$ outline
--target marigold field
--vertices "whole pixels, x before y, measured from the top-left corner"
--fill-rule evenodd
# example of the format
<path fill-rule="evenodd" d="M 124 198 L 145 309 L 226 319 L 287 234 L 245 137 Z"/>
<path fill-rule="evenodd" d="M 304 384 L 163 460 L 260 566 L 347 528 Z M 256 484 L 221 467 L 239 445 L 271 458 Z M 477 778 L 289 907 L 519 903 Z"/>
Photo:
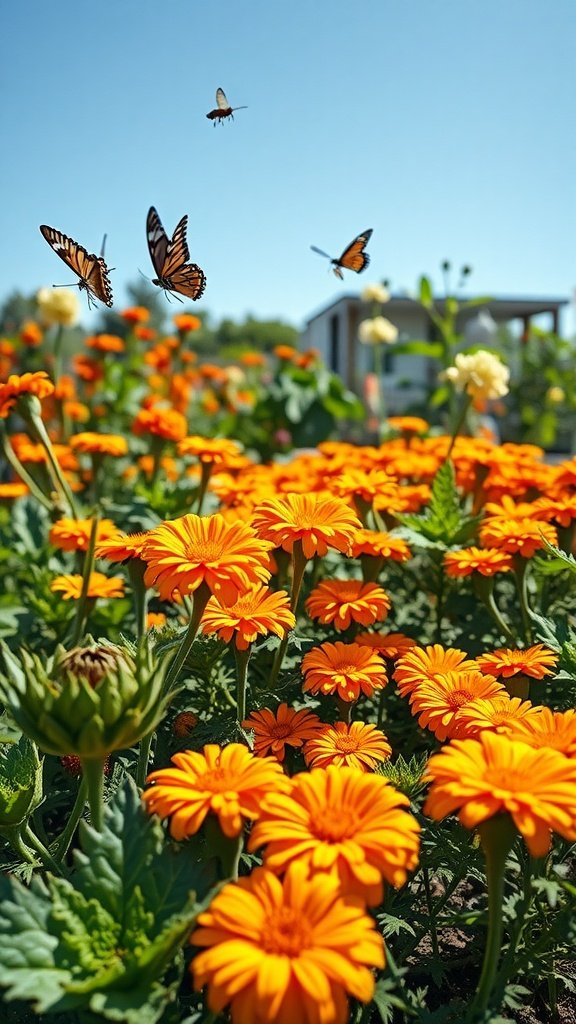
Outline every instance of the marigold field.
<path fill-rule="evenodd" d="M 576 458 L 551 459 L 534 443 L 496 443 L 473 417 L 508 392 L 508 370 L 491 351 L 460 353 L 443 371 L 451 419 L 406 415 L 367 423 L 358 418 L 358 401 L 321 365 L 318 355 L 282 345 L 267 353 L 247 351 L 234 363 L 201 361 L 193 342 L 201 320 L 185 312 L 173 317 L 173 334 L 158 337 L 143 306 L 122 311 L 123 335 L 99 333 L 67 347 L 65 294 L 43 297 L 47 322 L 25 324 L 0 342 L 0 644 L 0 986 L 4 1024 L 226 1024 L 505 1024 L 576 1022 L 576 561 L 572 553 L 576 515 Z M 325 381 L 325 430 L 310 447 L 296 447 L 275 403 L 281 393 L 315 425 L 302 396 Z M 367 331 L 369 345 L 391 342 Z"/>

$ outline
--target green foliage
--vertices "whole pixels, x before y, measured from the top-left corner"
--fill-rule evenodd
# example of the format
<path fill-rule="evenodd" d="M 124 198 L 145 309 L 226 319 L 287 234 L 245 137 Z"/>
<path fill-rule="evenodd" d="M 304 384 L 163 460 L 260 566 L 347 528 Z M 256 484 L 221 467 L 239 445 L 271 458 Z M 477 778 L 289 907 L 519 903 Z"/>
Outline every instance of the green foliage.
<path fill-rule="evenodd" d="M 408 542 L 426 547 L 432 544 L 447 547 L 466 543 L 474 534 L 479 521 L 478 517 L 466 514 L 462 509 L 459 495 L 456 487 L 453 467 L 451 461 L 446 461 L 438 471 L 433 482 L 430 502 L 423 513 L 398 515 L 398 519 L 404 528 L 401 533 Z"/>
<path fill-rule="evenodd" d="M 48 876 L 45 882 L 35 878 L 29 889 L 10 877 L 0 879 L 1 906 L 0 929 L 0 982 L 8 999 L 30 1000 L 37 1012 L 63 1013 L 82 1008 L 101 1015 L 101 1019 L 137 1024 L 155 1024 L 160 1021 L 167 1001 L 171 1001 L 182 972 L 181 950 L 201 908 L 197 897 L 206 895 L 209 878 L 187 851 L 165 844 L 161 825 L 143 811 L 135 785 L 127 783 L 113 798 L 107 808 L 102 833 L 83 824 L 72 880 Z"/>

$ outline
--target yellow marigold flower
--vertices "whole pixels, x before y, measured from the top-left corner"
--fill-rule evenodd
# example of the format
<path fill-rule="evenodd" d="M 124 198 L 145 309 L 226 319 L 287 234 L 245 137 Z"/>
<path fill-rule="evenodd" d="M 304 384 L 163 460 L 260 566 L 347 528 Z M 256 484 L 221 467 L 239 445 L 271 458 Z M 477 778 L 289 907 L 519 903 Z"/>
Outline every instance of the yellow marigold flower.
<path fill-rule="evenodd" d="M 21 375 L 14 374 L 9 376 L 7 382 L 0 382 L 0 418 L 7 417 L 20 396 L 28 394 L 34 395 L 41 400 L 54 393 L 54 385 L 48 378 L 46 371 L 28 372 Z"/>
<path fill-rule="evenodd" d="M 295 624 L 295 617 L 290 608 L 290 598 L 285 591 L 274 592 L 259 582 L 253 585 L 232 604 L 223 607 L 215 596 L 208 601 L 201 622 L 201 629 L 206 634 L 217 633 L 220 639 L 228 643 L 233 639 L 238 650 L 247 650 L 259 635 L 273 633 L 282 638 Z"/>
<path fill-rule="evenodd" d="M 223 748 L 215 744 L 205 744 L 202 753 L 188 750 L 174 755 L 171 760 L 175 767 L 158 770 L 148 775 L 147 782 L 153 785 L 143 793 L 143 799 L 149 813 L 158 813 L 162 818 L 170 817 L 170 834 L 179 841 L 198 832 L 209 812 L 217 815 L 221 831 L 228 837 L 238 836 L 247 820 L 254 820 L 259 816 L 262 800 L 267 793 L 287 788 L 287 781 L 278 762 L 270 758 L 257 758 L 242 744 L 232 743 Z"/>
<path fill-rule="evenodd" d="M 351 767 L 364 772 L 373 770 L 379 762 L 385 761 L 393 752 L 385 735 L 375 725 L 354 722 L 349 725 L 343 722 L 337 722 L 333 725 L 324 725 L 315 736 L 306 743 L 304 749 L 304 757 L 307 766 L 313 768 L 325 768 L 331 765 Z"/>
<path fill-rule="evenodd" d="M 87 596 L 91 598 L 115 598 L 124 596 L 124 581 L 117 577 L 108 578 L 104 574 L 97 572 L 91 572 Z M 67 574 L 56 577 L 50 584 L 50 590 L 54 592 L 61 592 L 63 600 L 79 599 L 82 591 L 83 578 L 81 574 Z"/>
<path fill-rule="evenodd" d="M 334 580 L 322 581 L 317 587 L 313 589 L 305 603 L 306 610 L 312 619 L 316 619 L 323 624 L 332 623 L 337 631 L 347 630 L 352 622 L 367 626 L 385 619 L 391 607 L 391 600 L 382 587 L 374 583 L 366 583 L 356 580 Z"/>
<path fill-rule="evenodd" d="M 8 482 L 0 483 L 0 500 L 5 499 L 16 499 L 24 496 L 29 493 L 29 489 L 27 485 L 20 481 L 12 481 Z"/>
<path fill-rule="evenodd" d="M 68 419 L 73 422 L 84 423 L 88 421 L 91 415 L 89 407 L 80 401 L 74 400 L 67 400 L 63 402 L 63 410 Z"/>
<path fill-rule="evenodd" d="M 513 567 L 512 555 L 496 548 L 489 548 L 481 549 L 476 546 L 446 553 L 444 557 L 444 565 L 447 575 L 451 577 L 465 577 L 477 572 L 486 577 L 492 576 L 499 572 L 510 571 Z"/>
<path fill-rule="evenodd" d="M 456 811 L 465 828 L 473 828 L 497 814 L 508 813 L 524 839 L 533 857 L 545 856 L 550 846 L 552 830 L 570 841 L 576 840 L 576 763 L 554 750 L 542 749 L 535 750 L 524 742 L 485 730 L 475 739 L 454 740 L 445 748 L 430 758 L 425 776 L 432 784 L 423 812 L 438 820 Z"/>
<path fill-rule="evenodd" d="M 282 881 L 265 868 L 258 868 L 248 877 L 227 885 L 214 898 L 208 910 L 201 913 L 191 939 L 193 945 L 209 947 L 195 956 L 192 965 L 196 989 L 208 986 L 208 1006 L 216 1014 L 229 1004 L 232 1024 L 320 1024 L 345 1024 L 349 1017 L 346 993 L 364 1003 L 370 1002 L 374 992 L 374 977 L 371 969 L 384 967 L 384 944 L 371 918 L 358 904 L 347 900 L 339 893 L 337 880 L 324 875 L 308 878 L 304 867 L 294 864 Z"/>
<path fill-rule="evenodd" d="M 86 431 L 71 436 L 70 441 L 70 447 L 74 450 L 85 453 L 92 454 L 110 455 L 115 457 L 119 457 L 128 453 L 128 444 L 125 438 L 121 436 L 112 434 L 101 434 L 96 432 Z"/>
<path fill-rule="evenodd" d="M 64 517 L 54 523 L 49 532 L 49 539 L 50 543 L 61 550 L 70 551 L 87 551 L 93 523 L 93 519 L 75 519 Z M 111 520 L 103 519 L 98 522 L 96 537 L 96 543 L 107 540 L 117 533 L 117 528 Z"/>
<path fill-rule="evenodd" d="M 291 551 L 296 541 L 301 541 L 304 555 L 309 559 L 316 555 L 325 556 L 329 547 L 344 552 L 348 552 L 354 533 L 362 524 L 346 503 L 338 498 L 328 498 L 314 494 L 286 494 L 279 498 L 265 500 L 255 509 L 252 524 L 258 536 L 287 551 Z"/>
<path fill-rule="evenodd" d="M 433 682 L 438 676 L 448 672 L 464 672 L 478 668 L 476 661 L 472 659 L 468 659 L 466 653 L 458 649 L 443 648 L 439 643 L 422 648 L 414 648 L 400 658 L 394 672 L 394 678 L 398 685 L 398 689 L 402 697 L 408 696 L 417 686 L 427 682 Z"/>
<path fill-rule="evenodd" d="M 504 678 L 510 678 L 520 674 L 538 679 L 554 675 L 559 655 L 540 643 L 523 650 L 505 649 L 499 649 L 493 652 L 480 655 L 476 658 L 477 663 L 482 672 L 486 672 L 494 676 Z"/>
<path fill-rule="evenodd" d="M 554 545 L 558 543 L 557 531 L 551 524 L 526 518 L 517 520 L 505 520 L 494 517 L 486 521 L 480 529 L 480 540 L 487 547 L 491 546 L 512 554 L 518 554 L 527 558 L 532 558 L 535 552 L 544 548 L 545 540 Z"/>
<path fill-rule="evenodd" d="M 146 616 L 146 629 L 149 630 L 153 628 L 161 628 L 167 623 L 167 617 L 165 613 L 161 612 L 155 612 L 149 611 Z"/>
<path fill-rule="evenodd" d="M 283 873 L 294 860 L 306 866 L 311 876 L 320 873 L 339 877 L 342 894 L 358 896 L 370 905 L 378 905 L 383 899 L 383 879 L 395 886 L 404 885 L 408 874 L 418 863 L 420 825 L 404 808 L 410 807 L 408 798 L 394 789 L 383 776 L 358 771 L 353 768 L 330 766 L 326 769 L 319 768 L 293 776 L 288 793 L 270 793 L 262 804 L 260 816 L 250 835 L 248 849 L 253 851 L 264 845 L 264 865 L 277 873 Z"/>
<path fill-rule="evenodd" d="M 301 748 L 306 740 L 316 736 L 322 725 L 319 716 L 305 708 L 297 711 L 289 708 L 286 703 L 281 703 L 275 712 L 265 708 L 251 713 L 242 723 L 243 727 L 254 730 L 254 753 L 258 756 L 272 755 L 280 762 L 284 760 L 286 745 L 295 748 Z"/>
<path fill-rule="evenodd" d="M 202 326 L 202 322 L 200 318 L 194 315 L 185 313 L 183 314 L 176 314 L 171 318 L 176 328 L 180 333 L 184 334 L 198 330 Z"/>
<path fill-rule="evenodd" d="M 116 530 L 108 538 L 100 540 L 96 545 L 95 554 L 97 558 L 101 558 L 113 562 L 123 562 L 133 558 L 142 558 L 142 550 L 149 536 L 148 531 L 131 534 L 125 534 L 120 531 Z"/>
<path fill-rule="evenodd" d="M 326 695 L 334 694 L 344 701 L 350 702 L 357 701 L 361 693 L 369 697 L 373 695 L 374 691 L 382 689 L 388 682 L 385 666 L 378 654 L 369 648 L 354 643 L 346 644 L 339 641 L 333 643 L 325 643 L 309 651 L 304 657 L 301 664 L 302 671 L 305 675 L 304 692 Z"/>
<path fill-rule="evenodd" d="M 391 661 L 396 660 L 417 646 L 416 641 L 398 632 L 386 633 L 375 632 L 373 633 L 360 633 L 355 638 L 355 642 L 360 645 L 370 647 L 378 651 L 382 656 Z"/>
<path fill-rule="evenodd" d="M 205 438 L 201 436 L 187 436 L 178 442 L 178 453 L 183 456 L 190 455 L 195 457 L 204 464 L 223 467 L 234 466 L 241 452 L 241 447 L 237 442 L 223 438 Z"/>
<path fill-rule="evenodd" d="M 394 561 L 403 562 L 409 560 L 412 556 L 411 550 L 406 542 L 402 538 L 394 536 L 386 532 L 382 532 L 365 529 L 358 529 L 355 534 L 351 547 L 351 554 L 354 558 L 366 555 L 378 558 L 386 558 Z"/>
<path fill-rule="evenodd" d="M 513 736 L 535 748 L 550 748 L 558 751 L 570 758 L 576 759 L 576 709 L 570 709 L 564 712 L 557 712 L 545 707 L 535 709 L 538 713 L 533 716 L 523 718 L 513 722 Z"/>
<path fill-rule="evenodd" d="M 147 308 L 140 306 L 136 306 L 132 307 L 128 307 L 120 313 L 121 318 L 126 322 L 132 324 L 139 324 L 147 322 L 150 316 L 150 312 Z"/>
<path fill-rule="evenodd" d="M 462 736 L 466 738 L 473 737 L 484 730 L 488 730 L 502 734 L 511 735 L 515 733 L 515 722 L 530 719 L 539 714 L 539 708 L 533 706 L 531 702 L 520 698 L 502 694 L 491 698 L 478 698 L 461 707 L 458 714 L 458 721 L 462 728 Z"/>
<path fill-rule="evenodd" d="M 418 716 L 418 724 L 423 728 L 428 728 L 440 741 L 464 735 L 464 727 L 459 714 L 462 708 L 477 698 L 491 698 L 506 691 L 504 686 L 493 677 L 482 673 L 477 669 L 463 671 L 459 669 L 436 676 L 433 682 L 423 683 L 417 686 L 410 696 L 411 713 Z"/>
<path fill-rule="evenodd" d="M 107 334 L 100 334 L 86 338 L 85 343 L 86 347 L 90 348 L 96 351 L 107 353 L 119 353 L 124 351 L 125 345 L 124 340 L 119 336 Z"/>
<path fill-rule="evenodd" d="M 149 434 L 173 441 L 179 441 L 186 435 L 187 425 L 185 416 L 173 409 L 156 407 L 149 409 L 141 409 L 135 417 L 132 428 L 136 435 Z"/>
<path fill-rule="evenodd" d="M 141 556 L 149 564 L 143 581 L 148 586 L 158 586 L 162 600 L 171 600 L 175 590 L 182 596 L 195 591 L 204 581 L 214 596 L 218 597 L 223 604 L 231 605 L 254 584 L 267 582 L 270 576 L 268 565 L 268 553 L 272 545 L 258 538 L 249 526 L 241 522 L 228 524 L 220 514 L 205 517 L 189 514 L 176 520 L 164 523 L 150 531 Z"/>
<path fill-rule="evenodd" d="M 36 296 L 41 321 L 47 326 L 55 324 L 71 327 L 79 320 L 80 305 L 77 294 L 66 287 L 57 289 L 45 287 L 39 290 Z"/>

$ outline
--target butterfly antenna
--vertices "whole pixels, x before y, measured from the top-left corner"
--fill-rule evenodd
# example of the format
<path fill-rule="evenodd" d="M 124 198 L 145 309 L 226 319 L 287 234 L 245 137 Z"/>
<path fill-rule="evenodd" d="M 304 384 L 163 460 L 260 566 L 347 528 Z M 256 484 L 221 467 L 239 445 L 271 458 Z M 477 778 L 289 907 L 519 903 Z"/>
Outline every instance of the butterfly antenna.
<path fill-rule="evenodd" d="M 104 258 L 106 242 L 107 238 L 107 233 L 105 233 L 103 237 L 100 253 L 100 258 Z"/>

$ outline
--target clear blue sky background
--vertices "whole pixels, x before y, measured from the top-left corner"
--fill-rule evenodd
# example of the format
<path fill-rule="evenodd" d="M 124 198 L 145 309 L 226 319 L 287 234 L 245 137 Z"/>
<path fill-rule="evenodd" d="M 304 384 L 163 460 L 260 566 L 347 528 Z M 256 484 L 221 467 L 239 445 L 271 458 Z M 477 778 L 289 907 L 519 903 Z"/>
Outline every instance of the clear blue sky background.
<path fill-rule="evenodd" d="M 441 291 L 440 260 L 473 265 L 470 293 L 571 298 L 575 283 L 576 207 L 576 0 L 292 0 L 287 4 L 268 0 L 103 0 L 95 5 L 82 0 L 32 1 L 5 5 L 0 81 L 4 99 L 2 121 L 2 245 L 0 249 L 0 300 L 16 288 L 28 293 L 43 285 L 74 280 L 41 237 L 37 226 L 44 221 L 98 252 L 105 231 L 117 309 L 126 303 L 125 283 L 151 271 L 145 238 L 146 211 L 155 204 L 168 231 L 188 212 L 190 257 L 204 268 L 208 284 L 201 304 L 216 316 L 279 316 L 299 325 L 316 308 L 375 279 L 390 278 L 394 289 L 412 289 L 420 272 L 429 272 Z M 308 247 L 313 243 L 337 256 L 356 234 L 372 226 L 371 265 L 363 275 L 340 284 Z M 206 118 L 217 86 L 223 86 L 232 105 L 248 104 L 232 121 L 215 127 Z"/>

